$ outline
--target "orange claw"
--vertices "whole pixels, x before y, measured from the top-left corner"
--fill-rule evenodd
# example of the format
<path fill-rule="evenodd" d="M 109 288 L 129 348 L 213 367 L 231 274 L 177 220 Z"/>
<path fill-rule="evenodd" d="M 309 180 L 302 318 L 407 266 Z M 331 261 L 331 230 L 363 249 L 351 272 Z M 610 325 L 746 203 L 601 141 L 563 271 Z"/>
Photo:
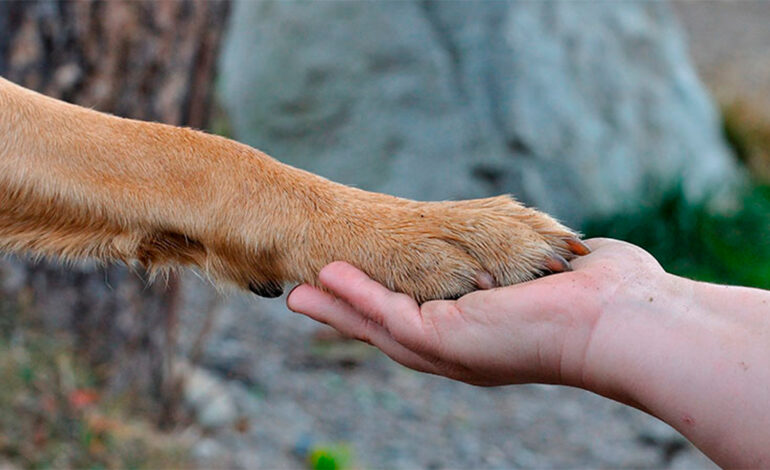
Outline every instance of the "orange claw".
<path fill-rule="evenodd" d="M 572 270 L 569 262 L 560 255 L 554 254 L 547 260 L 544 266 L 549 271 L 554 273 L 558 273 Z"/>
<path fill-rule="evenodd" d="M 590 249 L 584 242 L 577 238 L 569 238 L 565 240 L 565 241 L 570 251 L 576 255 L 581 256 L 587 255 L 591 253 Z"/>

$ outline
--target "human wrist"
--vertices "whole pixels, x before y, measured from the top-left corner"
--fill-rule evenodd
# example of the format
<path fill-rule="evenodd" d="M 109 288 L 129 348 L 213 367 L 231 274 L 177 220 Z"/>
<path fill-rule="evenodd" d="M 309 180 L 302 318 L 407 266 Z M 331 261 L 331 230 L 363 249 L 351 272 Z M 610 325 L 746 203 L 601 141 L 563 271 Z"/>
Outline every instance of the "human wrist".
<path fill-rule="evenodd" d="M 651 374 L 658 372 L 680 342 L 679 336 L 686 336 L 693 322 L 697 322 L 698 297 L 698 282 L 668 274 L 661 269 L 634 274 L 620 281 L 599 304 L 595 323 L 585 350 L 580 387 L 649 412 L 648 397 L 646 393 L 651 386 L 650 379 Z"/>
<path fill-rule="evenodd" d="M 594 332 L 586 362 L 584 388 L 648 412 L 677 429 L 719 464 L 727 466 L 753 466 L 770 456 L 766 449 L 767 430 L 770 425 L 770 410 L 766 405 L 765 391 L 770 379 L 770 321 L 767 316 L 768 291 L 710 284 L 663 274 L 647 285 L 653 289 L 637 286 L 634 293 L 625 292 L 626 300 L 603 312 Z"/>

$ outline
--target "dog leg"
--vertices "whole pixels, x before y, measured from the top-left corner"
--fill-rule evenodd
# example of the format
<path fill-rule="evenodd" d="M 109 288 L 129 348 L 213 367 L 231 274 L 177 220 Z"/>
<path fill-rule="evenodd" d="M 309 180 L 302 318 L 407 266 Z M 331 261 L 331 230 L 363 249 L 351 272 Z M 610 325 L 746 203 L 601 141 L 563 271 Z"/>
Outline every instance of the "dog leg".
<path fill-rule="evenodd" d="M 151 270 L 176 265 L 194 265 L 215 277 L 268 297 L 280 295 L 284 282 L 316 282 L 318 271 L 334 259 L 351 262 L 385 285 L 421 300 L 455 297 L 477 288 L 513 284 L 545 273 L 569 269 L 568 259 L 588 252 L 573 232 L 546 215 L 524 207 L 507 197 L 451 202 L 416 202 L 347 187 L 280 163 L 261 152 L 236 142 L 190 129 L 124 119 L 61 102 L 0 80 L 0 249 L 68 260 L 137 261 Z"/>

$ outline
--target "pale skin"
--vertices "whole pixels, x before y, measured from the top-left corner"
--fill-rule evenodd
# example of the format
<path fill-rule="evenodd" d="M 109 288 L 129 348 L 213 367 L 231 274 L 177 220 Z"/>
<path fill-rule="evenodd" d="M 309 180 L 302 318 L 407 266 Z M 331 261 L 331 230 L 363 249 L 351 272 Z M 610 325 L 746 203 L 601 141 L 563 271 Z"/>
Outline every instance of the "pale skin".
<path fill-rule="evenodd" d="M 761 468 L 770 464 L 770 291 L 749 288 L 700 283 L 666 273 L 652 256 L 636 246 L 610 239 L 588 240 L 592 253 L 571 262 L 574 270 L 513 286 L 474 292 L 454 301 L 432 301 L 419 305 L 408 296 L 390 291 L 347 263 L 335 262 L 320 271 L 320 282 L 332 295 L 308 285 L 300 285 L 288 296 L 288 308 L 330 325 L 345 334 L 373 344 L 397 362 L 414 369 L 478 385 L 491 386 L 527 383 L 546 383 L 579 387 L 646 411 L 673 426 L 722 467 Z"/>

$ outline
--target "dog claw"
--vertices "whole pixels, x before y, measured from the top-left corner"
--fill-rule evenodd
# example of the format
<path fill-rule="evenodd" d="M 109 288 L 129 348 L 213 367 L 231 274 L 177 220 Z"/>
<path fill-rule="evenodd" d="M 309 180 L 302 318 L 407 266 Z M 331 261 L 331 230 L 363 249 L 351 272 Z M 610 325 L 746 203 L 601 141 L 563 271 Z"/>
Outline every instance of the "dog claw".
<path fill-rule="evenodd" d="M 553 273 L 559 273 L 573 270 L 572 269 L 571 266 L 565 258 L 558 254 L 553 254 L 544 264 L 545 269 Z"/>
<path fill-rule="evenodd" d="M 577 238 L 567 238 L 565 241 L 570 251 L 576 255 L 581 256 L 587 255 L 591 253 L 590 249 L 584 242 Z"/>
<path fill-rule="evenodd" d="M 283 293 L 283 289 L 282 285 L 274 281 L 268 281 L 260 283 L 253 282 L 249 283 L 248 287 L 251 292 L 259 296 L 269 298 L 275 298 L 281 296 Z"/>
<path fill-rule="evenodd" d="M 490 273 L 483 271 L 478 271 L 476 277 L 476 282 L 477 286 L 481 289 L 491 289 L 497 286 L 494 277 Z"/>

